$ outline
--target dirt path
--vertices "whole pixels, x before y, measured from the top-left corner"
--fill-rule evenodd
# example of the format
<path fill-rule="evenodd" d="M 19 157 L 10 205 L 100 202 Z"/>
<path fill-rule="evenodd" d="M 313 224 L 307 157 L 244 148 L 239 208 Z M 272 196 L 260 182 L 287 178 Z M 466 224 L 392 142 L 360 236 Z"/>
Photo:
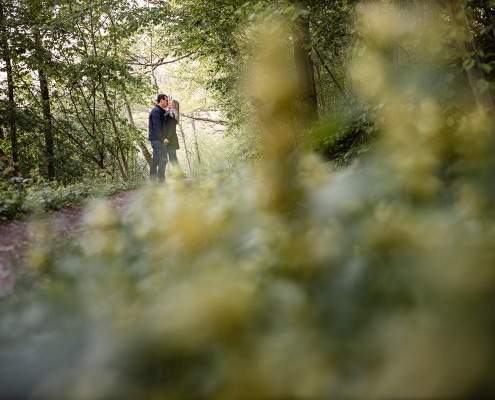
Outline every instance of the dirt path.
<path fill-rule="evenodd" d="M 33 222 L 29 220 L 24 221 L 11 221 L 0 225 L 0 298 L 5 296 L 14 290 L 16 273 L 16 266 L 21 265 L 24 256 L 32 241 L 33 235 L 32 228 Z M 55 211 L 48 213 L 43 216 L 48 231 L 51 237 L 69 238 L 73 236 L 83 214 L 84 206 L 71 206 Z M 128 191 L 120 192 L 106 198 L 117 212 L 123 213 L 128 202 L 135 194 L 138 190 L 130 190 Z"/>

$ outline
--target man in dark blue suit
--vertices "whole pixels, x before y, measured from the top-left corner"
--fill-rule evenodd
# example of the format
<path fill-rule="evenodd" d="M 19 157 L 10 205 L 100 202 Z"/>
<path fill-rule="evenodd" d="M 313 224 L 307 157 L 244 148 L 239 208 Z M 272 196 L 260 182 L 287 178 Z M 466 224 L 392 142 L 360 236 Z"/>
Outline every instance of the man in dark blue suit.
<path fill-rule="evenodd" d="M 164 142 L 165 136 L 165 126 L 167 118 L 171 118 L 167 109 L 168 103 L 168 97 L 164 94 L 159 94 L 157 97 L 157 104 L 151 111 L 149 115 L 149 128 L 148 137 L 150 141 L 152 149 L 152 158 L 150 164 L 150 181 L 154 182 L 158 179 L 159 182 L 165 182 L 165 173 L 167 161 L 167 149 Z"/>

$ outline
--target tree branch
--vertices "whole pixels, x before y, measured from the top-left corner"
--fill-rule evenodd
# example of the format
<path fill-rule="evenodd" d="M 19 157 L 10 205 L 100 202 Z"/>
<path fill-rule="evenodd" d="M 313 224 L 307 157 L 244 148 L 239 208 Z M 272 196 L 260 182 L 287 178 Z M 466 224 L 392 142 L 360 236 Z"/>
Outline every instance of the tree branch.
<path fill-rule="evenodd" d="M 168 64 L 171 64 L 185 58 L 191 57 L 194 53 L 194 51 L 183 56 L 170 60 L 165 61 L 165 58 L 161 58 L 159 59 L 155 62 L 142 62 L 137 59 L 128 59 L 128 62 L 133 65 L 156 68 L 156 67 Z"/>
<path fill-rule="evenodd" d="M 218 124 L 226 125 L 227 123 L 227 121 L 223 120 L 215 120 L 207 118 L 198 117 L 194 117 L 190 115 L 181 114 L 181 116 L 197 121 L 201 121 L 213 123 Z"/>
<path fill-rule="evenodd" d="M 344 91 L 338 82 L 335 76 L 325 62 L 322 56 L 316 47 L 313 47 L 313 48 L 324 68 L 329 74 L 337 87 L 342 94 L 344 98 L 349 105 L 351 105 L 351 103 L 349 99 Z"/>

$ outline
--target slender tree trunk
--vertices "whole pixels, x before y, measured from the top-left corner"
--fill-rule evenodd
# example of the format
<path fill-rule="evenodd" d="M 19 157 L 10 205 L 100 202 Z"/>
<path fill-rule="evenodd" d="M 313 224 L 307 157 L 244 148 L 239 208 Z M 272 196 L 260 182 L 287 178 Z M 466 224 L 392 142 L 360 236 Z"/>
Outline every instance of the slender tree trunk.
<path fill-rule="evenodd" d="M 145 144 L 139 140 L 138 144 L 140 148 L 147 163 L 150 164 L 152 156 Z M 125 97 L 125 108 L 128 120 L 134 127 L 135 125 L 131 109 L 129 103 Z"/>
<path fill-rule="evenodd" d="M 134 121 L 133 116 L 129 103 L 125 94 L 123 94 L 125 103 L 124 104 L 125 109 L 127 117 L 128 122 L 132 125 L 135 126 L 135 122 Z"/>
<path fill-rule="evenodd" d="M 2 58 L 5 64 L 5 70 L 7 82 L 8 99 L 7 100 L 7 124 L 9 129 L 9 133 L 11 146 L 13 167 L 16 175 L 20 174 L 19 165 L 18 143 L 17 136 L 16 111 L 15 97 L 14 96 L 15 90 L 13 78 L 12 61 L 10 55 L 10 47 L 8 41 L 8 35 L 7 28 L 3 25 L 1 25 L 0 37 Z M 4 3 L 0 0 L 0 21 L 5 21 Z"/>
<path fill-rule="evenodd" d="M 451 22 L 454 26 L 463 31 L 465 40 L 457 39 L 456 43 L 459 49 L 463 61 L 466 62 L 470 60 L 474 57 L 476 62 L 474 66 L 466 70 L 468 81 L 473 94 L 474 99 L 479 110 L 495 119 L 495 107 L 494 102 L 489 90 L 482 90 L 478 84 L 481 80 L 485 79 L 484 74 L 479 66 L 479 62 L 470 27 L 467 18 L 465 8 L 464 1 L 452 0 L 444 0 L 444 6 L 449 16 Z"/>
<path fill-rule="evenodd" d="M 20 167 L 19 162 L 19 154 L 17 132 L 16 115 L 15 92 L 15 88 L 13 79 L 12 63 L 10 57 L 5 57 L 4 60 L 6 64 L 6 70 L 8 91 L 7 112 L 7 118 L 10 136 L 10 140 L 12 152 L 12 160 L 16 171 L 19 172 Z"/>
<path fill-rule="evenodd" d="M 318 116 L 316 89 L 314 75 L 314 63 L 309 51 L 311 47 L 310 36 L 310 27 L 308 18 L 299 18 L 293 29 L 293 41 L 296 69 L 299 81 L 298 81 L 300 96 L 300 107 L 302 108 L 300 116 L 303 127 L 307 127 L 312 122 L 316 120 Z"/>
<path fill-rule="evenodd" d="M 351 105 L 351 102 L 342 87 L 339 83 L 336 77 L 330 68 L 329 68 L 320 52 L 315 47 L 313 48 L 323 67 L 327 72 L 330 76 L 339 91 L 348 104 Z"/>
<path fill-rule="evenodd" d="M 194 144 L 196 152 L 197 160 L 198 164 L 201 164 L 201 160 L 198 143 L 196 130 L 194 117 L 191 113 L 190 119 L 191 117 L 191 126 L 193 134 Z"/>
<path fill-rule="evenodd" d="M 106 108 L 111 122 L 115 137 L 115 140 L 117 144 L 117 151 L 116 160 L 120 170 L 121 174 L 124 179 L 129 179 L 130 172 L 128 166 L 128 160 L 127 156 L 124 151 L 120 137 L 120 133 L 114 117 L 114 111 L 110 103 L 108 96 L 107 91 L 104 85 L 102 85 L 102 91 L 104 98 Z M 100 80 L 102 83 L 102 79 L 100 76 Z"/>
<path fill-rule="evenodd" d="M 191 171 L 191 165 L 189 155 L 187 148 L 185 137 L 185 134 L 182 127 L 182 123 L 180 122 L 178 125 L 181 133 L 181 137 L 184 148 L 184 150 L 188 167 L 188 170 Z"/>
<path fill-rule="evenodd" d="M 50 96 L 47 78 L 46 77 L 44 71 L 40 69 L 38 72 L 41 96 L 44 125 L 45 148 L 47 171 L 48 179 L 53 181 L 56 177 L 55 168 L 55 159 L 54 148 L 53 131 L 51 110 L 50 103 Z"/>
<path fill-rule="evenodd" d="M 49 84 L 46 72 L 47 57 L 45 55 L 45 50 L 39 30 L 36 28 L 34 23 L 32 32 L 35 45 L 35 61 L 38 68 L 38 74 L 42 108 L 44 127 L 45 151 L 45 159 L 48 179 L 53 181 L 56 177 L 55 170 L 54 144 L 53 133 L 53 127 L 50 103 L 50 99 Z M 38 21 L 40 17 L 38 9 L 32 5 L 29 6 L 31 15 L 34 21 Z"/>

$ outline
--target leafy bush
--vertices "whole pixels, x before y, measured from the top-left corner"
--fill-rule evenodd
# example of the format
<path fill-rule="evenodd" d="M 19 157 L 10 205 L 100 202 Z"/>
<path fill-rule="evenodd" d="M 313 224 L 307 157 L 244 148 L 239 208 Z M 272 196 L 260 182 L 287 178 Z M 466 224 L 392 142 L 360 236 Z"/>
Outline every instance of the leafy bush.
<path fill-rule="evenodd" d="M 93 197 L 104 197 L 119 191 L 138 187 L 142 182 L 107 181 L 103 179 L 98 180 L 86 181 L 80 183 L 64 186 L 54 182 L 48 182 L 42 181 L 38 183 L 33 183 L 31 179 L 24 179 L 16 183 L 5 181 L 0 189 L 0 221 L 4 221 L 21 218 L 37 213 L 43 213 L 52 210 L 56 210 L 70 205 L 81 204 L 86 200 Z"/>
<path fill-rule="evenodd" d="M 315 152 L 330 161 L 340 166 L 349 164 L 364 157 L 371 148 L 373 143 L 378 139 L 379 135 L 375 114 L 375 110 L 370 110 L 365 107 L 361 107 L 358 112 L 352 110 L 334 114 L 327 117 L 320 122 L 318 124 L 313 131 L 312 140 L 313 140 L 312 147 Z"/>
<path fill-rule="evenodd" d="M 0 180 L 0 222 L 20 217 L 22 214 L 23 197 L 25 185 L 29 180 L 16 177 L 13 178 Z"/>
<path fill-rule="evenodd" d="M 2 193 L 2 199 L 0 203 L 0 221 L 17 218 L 15 217 L 19 215 L 19 211 L 21 202 L 17 193 L 12 190 L 7 190 Z"/>

